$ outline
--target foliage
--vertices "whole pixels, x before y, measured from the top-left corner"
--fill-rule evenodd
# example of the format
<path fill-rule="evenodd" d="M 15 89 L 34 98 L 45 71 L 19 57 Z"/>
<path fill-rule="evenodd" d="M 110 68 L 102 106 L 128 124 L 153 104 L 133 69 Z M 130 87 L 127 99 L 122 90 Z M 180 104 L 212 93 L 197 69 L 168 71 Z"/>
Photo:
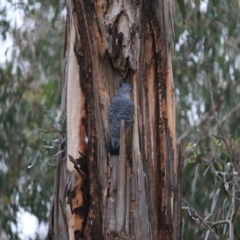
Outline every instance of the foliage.
<path fill-rule="evenodd" d="M 0 143 L 0 197 L 1 201 L 0 208 L 0 238 L 5 236 L 8 239 L 19 239 L 20 237 L 17 227 L 17 214 L 22 210 L 27 211 L 35 215 L 38 219 L 39 223 L 47 221 L 50 207 L 50 202 L 53 186 L 54 167 L 48 163 L 51 155 L 57 152 L 45 147 L 46 143 L 42 141 L 46 129 L 55 129 L 53 123 L 49 123 L 44 116 L 44 107 L 54 112 L 60 103 L 61 84 L 62 74 L 62 66 L 64 19 L 63 2 L 55 1 L 48 2 L 42 1 L 32 1 L 9 1 L 0 6 L 0 27 L 1 31 L 0 40 L 4 44 L 10 45 L 5 52 L 5 60 L 0 66 L 0 124 L 1 128 Z M 51 136 L 57 138 L 56 130 Z M 13 43 L 11 47 L 11 40 Z"/>
<path fill-rule="evenodd" d="M 192 134 L 188 134 L 184 139 L 187 142 L 193 140 L 204 147 L 212 134 L 216 134 L 216 127 L 214 119 L 210 115 L 211 107 L 209 89 L 206 73 L 206 66 L 204 48 L 204 43 L 207 47 L 207 54 L 209 57 L 209 62 L 208 66 L 212 83 L 216 109 L 220 122 L 225 123 L 224 129 L 238 142 L 239 130 L 235 127 L 239 120 L 239 107 L 238 94 L 240 90 L 240 85 L 239 78 L 240 74 L 239 65 L 239 57 L 240 48 L 239 41 L 240 33 L 238 30 L 240 26 L 239 3 L 237 0 L 230 1 L 197 1 L 194 3 L 191 1 L 186 2 L 185 8 L 188 9 L 184 25 L 180 14 L 176 14 L 175 19 L 176 45 L 173 60 L 174 77 L 176 90 L 177 104 L 177 112 L 178 120 L 177 129 L 179 137 L 178 142 L 182 133 L 188 132 L 190 128 Z M 236 105 L 238 109 L 233 109 Z"/>
<path fill-rule="evenodd" d="M 210 150 L 198 152 L 196 145 L 190 142 L 186 148 L 186 157 L 184 173 L 184 178 L 185 182 L 183 195 L 186 201 L 191 204 L 190 208 L 187 206 L 183 215 L 184 228 L 184 239 L 196 239 L 194 238 L 208 239 L 209 231 L 203 223 L 203 222 L 221 237 L 226 237 L 223 239 L 229 239 L 230 224 L 232 224 L 236 239 L 238 239 L 240 234 L 238 226 L 240 222 L 240 218 L 238 211 L 240 199 L 239 188 L 240 187 L 238 174 L 235 170 L 234 172 L 231 163 L 230 165 L 231 160 L 228 154 L 221 152 L 221 144 L 216 143 L 214 150 Z M 199 216 L 196 215 L 195 210 L 198 209 Z"/>
<path fill-rule="evenodd" d="M 240 59 L 239 29 L 240 25 L 239 4 L 238 0 L 228 1 L 223 0 L 217 1 L 187 1 L 185 3 L 186 14 L 184 23 L 181 16 L 176 10 L 175 21 L 175 31 L 177 39 L 173 59 L 174 78 L 176 90 L 177 106 L 177 120 L 178 144 L 182 139 L 186 146 L 183 186 L 183 197 L 198 213 L 200 217 L 205 218 L 210 214 L 206 221 L 212 222 L 231 218 L 230 210 L 232 206 L 232 197 L 227 191 L 237 196 L 237 192 L 233 190 L 233 186 L 238 187 L 237 180 L 228 179 L 225 183 L 223 176 L 226 172 L 226 167 L 233 160 L 222 138 L 215 138 L 213 135 L 222 137 L 212 111 L 212 105 L 209 91 L 212 91 L 215 103 L 215 111 L 219 122 L 224 133 L 224 139 L 230 144 L 228 137 L 231 137 L 231 150 L 237 160 L 239 153 L 239 131 L 238 124 L 240 117 L 238 94 L 240 89 L 239 77 L 240 73 L 239 67 Z M 187 210 L 183 210 L 184 219 L 183 239 L 214 239 L 205 225 L 195 216 L 190 217 Z M 225 223 L 213 227 L 214 232 L 225 239 L 229 238 L 229 225 Z M 240 214 L 238 209 L 239 201 L 236 199 L 235 214 L 233 220 L 235 231 L 235 239 L 239 239 Z M 221 173 L 222 177 L 218 178 L 214 173 Z M 212 90 L 209 85 L 209 78 L 212 84 Z"/>

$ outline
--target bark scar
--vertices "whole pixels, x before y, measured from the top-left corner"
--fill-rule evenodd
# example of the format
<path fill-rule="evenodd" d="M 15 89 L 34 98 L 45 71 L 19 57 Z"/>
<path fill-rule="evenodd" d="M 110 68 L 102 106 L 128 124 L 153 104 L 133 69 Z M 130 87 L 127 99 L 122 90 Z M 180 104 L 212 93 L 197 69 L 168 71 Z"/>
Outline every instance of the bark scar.
<path fill-rule="evenodd" d="M 73 227 L 75 238 L 76 240 L 84 238 L 84 230 L 86 223 L 88 215 L 89 209 L 89 202 L 90 197 L 89 188 L 89 180 L 88 173 L 89 173 L 87 165 L 87 160 L 84 155 L 80 153 L 80 157 L 78 159 L 74 159 L 70 154 L 69 157 L 70 161 L 74 164 L 74 167 L 76 171 L 68 172 L 68 179 L 67 198 L 67 202 L 70 206 L 72 214 L 75 216 L 75 220 L 72 227 Z"/>

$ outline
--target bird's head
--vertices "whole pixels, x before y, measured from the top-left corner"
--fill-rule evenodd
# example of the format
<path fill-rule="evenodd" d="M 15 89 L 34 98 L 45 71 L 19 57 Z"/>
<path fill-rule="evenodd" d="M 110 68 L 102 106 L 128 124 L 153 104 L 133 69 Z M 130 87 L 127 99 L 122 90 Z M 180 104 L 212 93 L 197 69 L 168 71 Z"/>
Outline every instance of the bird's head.
<path fill-rule="evenodd" d="M 119 83 L 119 86 L 117 94 L 122 95 L 122 96 L 130 98 L 130 95 L 132 91 L 132 88 L 128 82 L 127 84 L 127 81 L 123 78 L 122 78 Z"/>

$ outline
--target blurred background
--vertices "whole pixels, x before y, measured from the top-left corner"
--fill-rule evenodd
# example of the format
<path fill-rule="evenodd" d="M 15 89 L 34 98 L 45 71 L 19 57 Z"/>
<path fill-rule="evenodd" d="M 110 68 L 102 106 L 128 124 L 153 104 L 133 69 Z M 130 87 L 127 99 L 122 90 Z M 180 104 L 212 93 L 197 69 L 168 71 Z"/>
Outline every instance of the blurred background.
<path fill-rule="evenodd" d="M 63 0 L 57 1 L 17 0 L 19 1 L 1 0 L 0 5 L 0 240 L 9 239 L 13 240 L 22 239 L 45 239 L 47 231 L 47 224 L 53 191 L 54 177 L 56 162 L 56 148 L 57 134 L 53 123 L 60 105 L 61 84 L 63 75 L 63 53 L 65 22 L 66 12 Z"/>
<path fill-rule="evenodd" d="M 58 132 L 54 124 L 60 105 L 61 84 L 63 75 L 63 50 L 66 12 L 64 1 L 20 0 L 16 1 L 6 0 L 1 0 L 0 5 L 0 239 L 24 239 L 45 239 L 47 231 L 47 223 L 50 209 L 56 163 Z M 214 169 L 222 173 L 229 159 L 229 154 L 221 139 L 212 136 L 219 136 L 219 130 L 211 110 L 209 79 L 212 83 L 212 91 L 215 102 L 215 111 L 226 137 L 231 137 L 233 151 L 237 160 L 240 155 L 239 147 L 240 143 L 240 103 L 239 99 L 240 85 L 240 0 L 209 0 L 201 1 L 179 0 L 174 3 L 175 7 L 174 20 L 175 40 L 172 53 L 176 100 L 176 118 L 177 142 L 183 141 L 185 158 L 183 184 L 183 198 L 196 209 L 203 218 L 208 217 L 208 221 L 215 222 L 230 217 L 231 199 L 225 189 L 223 180 L 217 178 L 209 166 L 209 162 L 213 163 Z M 188 211 L 182 210 L 184 239 L 207 239 L 208 235 L 205 227 L 189 215 Z M 240 239 L 240 220 L 239 201 L 236 202 L 234 218 L 235 239 Z M 228 224 L 218 224 L 214 229 L 219 235 L 227 239 L 228 233 Z"/>

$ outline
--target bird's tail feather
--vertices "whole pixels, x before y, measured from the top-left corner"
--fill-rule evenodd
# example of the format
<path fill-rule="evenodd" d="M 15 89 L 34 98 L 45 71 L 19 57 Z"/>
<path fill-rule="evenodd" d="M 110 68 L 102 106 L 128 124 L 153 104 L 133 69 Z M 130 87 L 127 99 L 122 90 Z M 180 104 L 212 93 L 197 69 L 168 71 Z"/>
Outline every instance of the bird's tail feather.
<path fill-rule="evenodd" d="M 119 139 L 117 138 L 112 138 L 109 143 L 108 150 L 110 154 L 111 155 L 119 155 Z"/>

